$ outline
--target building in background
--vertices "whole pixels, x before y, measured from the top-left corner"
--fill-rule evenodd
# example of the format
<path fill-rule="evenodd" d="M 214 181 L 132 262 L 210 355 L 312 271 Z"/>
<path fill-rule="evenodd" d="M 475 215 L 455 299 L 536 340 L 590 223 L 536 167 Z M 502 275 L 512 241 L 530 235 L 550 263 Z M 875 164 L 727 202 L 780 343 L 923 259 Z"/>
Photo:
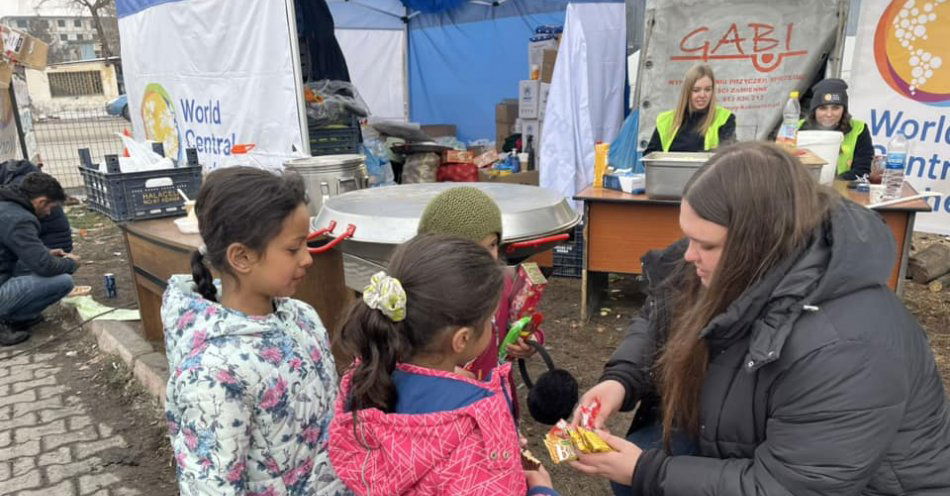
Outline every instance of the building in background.
<path fill-rule="evenodd" d="M 31 16 L 9 16 L 0 18 L 0 23 L 26 32 L 42 40 L 50 45 L 49 62 L 53 64 L 58 63 L 104 58 L 103 47 L 92 16 L 55 16 L 33 15 Z M 118 47 L 118 33 L 116 17 L 100 17 L 105 37 L 110 38 L 110 49 L 115 52 Z"/>

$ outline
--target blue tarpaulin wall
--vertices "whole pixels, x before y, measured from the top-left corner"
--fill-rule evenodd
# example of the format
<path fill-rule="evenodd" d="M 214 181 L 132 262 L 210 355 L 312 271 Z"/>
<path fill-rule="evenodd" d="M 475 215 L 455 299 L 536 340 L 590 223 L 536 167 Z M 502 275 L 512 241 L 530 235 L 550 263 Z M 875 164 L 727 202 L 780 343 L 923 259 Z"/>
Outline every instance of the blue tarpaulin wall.
<path fill-rule="evenodd" d="M 518 82 L 529 77 L 528 54 L 528 41 L 538 25 L 563 25 L 567 3 L 611 2 L 622 3 L 618 0 L 509 0 L 495 6 L 468 2 L 456 8 L 440 13 L 411 12 L 394 0 L 372 3 L 378 9 L 371 12 L 358 6 L 359 2 L 329 2 L 337 28 L 367 28 L 392 29 L 394 23 L 404 23 L 399 17 L 408 18 L 408 59 L 409 119 L 422 124 L 456 124 L 459 139 L 465 142 L 483 138 L 493 140 L 495 136 L 495 105 L 505 98 L 517 98 Z"/>

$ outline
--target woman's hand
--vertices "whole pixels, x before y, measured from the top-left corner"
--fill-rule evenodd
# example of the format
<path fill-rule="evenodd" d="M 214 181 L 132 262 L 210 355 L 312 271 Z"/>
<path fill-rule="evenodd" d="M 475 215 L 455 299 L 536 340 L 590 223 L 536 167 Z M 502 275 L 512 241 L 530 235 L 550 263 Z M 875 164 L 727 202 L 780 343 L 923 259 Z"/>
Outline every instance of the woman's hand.
<path fill-rule="evenodd" d="M 522 359 L 526 359 L 533 355 L 536 351 L 533 347 L 527 344 L 524 338 L 519 337 L 518 341 L 509 345 L 507 349 L 508 351 L 507 356 L 508 360 Z M 534 340 L 533 336 L 528 338 Z"/>
<path fill-rule="evenodd" d="M 575 408 L 572 420 L 572 425 L 577 426 L 580 420 L 578 411 L 581 406 L 585 406 L 592 402 L 595 398 L 599 400 L 601 407 L 597 416 L 593 420 L 593 427 L 596 429 L 602 429 L 610 416 L 620 410 L 624 400 L 626 392 L 624 386 L 619 382 L 615 380 L 607 380 L 598 384 L 586 392 L 580 399 L 576 408 Z"/>
<path fill-rule="evenodd" d="M 607 453 L 579 454 L 579 459 L 569 463 L 573 468 L 588 475 L 603 477 L 622 485 L 631 485 L 635 468 L 642 451 L 638 446 L 622 438 L 614 436 L 605 430 L 596 430 L 597 434 L 601 436 L 615 451 Z"/>

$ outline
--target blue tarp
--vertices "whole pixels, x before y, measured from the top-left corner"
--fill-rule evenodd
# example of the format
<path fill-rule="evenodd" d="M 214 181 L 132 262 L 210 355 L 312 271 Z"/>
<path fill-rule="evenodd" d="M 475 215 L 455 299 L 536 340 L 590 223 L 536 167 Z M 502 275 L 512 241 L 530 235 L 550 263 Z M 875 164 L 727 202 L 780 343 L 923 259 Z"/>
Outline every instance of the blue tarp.
<path fill-rule="evenodd" d="M 500 100 L 518 97 L 518 82 L 529 77 L 527 42 L 538 25 L 562 25 L 568 0 L 510 0 L 496 7 L 470 3 L 446 13 L 416 15 L 409 21 L 409 86 L 410 120 L 424 124 L 456 124 L 459 139 L 465 142 L 477 139 L 495 139 L 495 106 Z"/>

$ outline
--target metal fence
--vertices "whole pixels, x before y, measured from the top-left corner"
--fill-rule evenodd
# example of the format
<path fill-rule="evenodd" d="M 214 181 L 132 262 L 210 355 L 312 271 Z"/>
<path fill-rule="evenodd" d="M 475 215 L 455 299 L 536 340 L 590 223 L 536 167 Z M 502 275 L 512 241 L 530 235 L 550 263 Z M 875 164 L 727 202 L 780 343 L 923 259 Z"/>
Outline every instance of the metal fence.
<path fill-rule="evenodd" d="M 83 181 L 78 170 L 79 162 L 78 149 L 89 148 L 93 163 L 101 163 L 105 154 L 121 154 L 123 149 L 121 139 L 115 134 L 131 128 L 131 124 L 123 118 L 107 115 L 102 107 L 93 109 L 80 109 L 57 112 L 55 116 L 36 120 L 33 127 L 36 135 L 38 153 L 44 165 L 43 170 L 57 178 L 66 190 L 73 194 L 81 194 L 83 190 Z"/>

